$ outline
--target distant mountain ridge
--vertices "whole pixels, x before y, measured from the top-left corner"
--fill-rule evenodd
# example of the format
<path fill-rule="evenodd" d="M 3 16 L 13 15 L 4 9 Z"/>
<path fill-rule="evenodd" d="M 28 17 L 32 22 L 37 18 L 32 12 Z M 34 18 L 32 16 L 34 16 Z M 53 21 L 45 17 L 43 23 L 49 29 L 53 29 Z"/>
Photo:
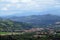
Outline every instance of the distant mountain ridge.
<path fill-rule="evenodd" d="M 60 22 L 60 16 L 50 14 L 46 14 L 44 15 L 37 15 L 25 16 L 14 16 L 6 18 L 9 19 L 13 21 L 22 22 L 30 23 L 34 25 L 47 25 L 52 24 L 56 22 Z"/>
<path fill-rule="evenodd" d="M 37 15 L 25 16 L 9 16 L 0 18 L 0 30 L 4 29 L 5 30 L 6 29 L 7 31 L 6 27 L 7 28 L 11 31 L 13 29 L 9 28 L 13 25 L 14 30 L 27 29 L 33 28 L 36 27 L 41 27 L 46 28 L 47 26 L 50 27 L 54 27 L 52 28 L 57 27 L 57 25 L 55 27 L 55 23 L 60 23 L 60 17 L 60 16 L 50 14 L 46 14 L 44 15 Z M 58 26 L 59 27 L 60 24 Z"/>

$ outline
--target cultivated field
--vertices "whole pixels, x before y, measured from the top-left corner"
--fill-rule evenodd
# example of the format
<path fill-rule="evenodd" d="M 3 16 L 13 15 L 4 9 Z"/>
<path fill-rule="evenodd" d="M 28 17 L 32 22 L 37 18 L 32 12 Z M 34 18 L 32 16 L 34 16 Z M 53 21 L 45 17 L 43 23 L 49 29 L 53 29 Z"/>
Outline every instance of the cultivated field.
<path fill-rule="evenodd" d="M 0 35 L 3 35 L 1 36 L 6 35 L 14 35 L 18 34 L 22 34 L 24 33 L 19 33 L 15 32 L 11 33 L 13 32 L 0 32 Z"/>

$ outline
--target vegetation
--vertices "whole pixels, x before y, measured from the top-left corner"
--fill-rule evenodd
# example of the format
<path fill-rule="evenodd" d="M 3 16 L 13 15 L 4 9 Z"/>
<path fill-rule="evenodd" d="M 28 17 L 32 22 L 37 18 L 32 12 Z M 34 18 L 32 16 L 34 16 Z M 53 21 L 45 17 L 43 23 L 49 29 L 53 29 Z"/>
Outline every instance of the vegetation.
<path fill-rule="evenodd" d="M 8 34 L 10 32 L 0 32 L 0 36 L 2 34 Z"/>
<path fill-rule="evenodd" d="M 18 18 L 20 21 L 15 21 L 13 19 L 9 20 L 9 19 L 2 19 L 0 18 L 0 38 L 1 40 L 54 40 L 57 39 L 58 40 L 58 38 L 60 38 L 60 33 L 57 34 L 55 35 L 49 35 L 47 34 L 47 35 L 43 35 L 44 37 L 39 37 L 38 35 L 37 37 L 34 37 L 35 34 L 35 32 L 32 33 L 24 33 L 24 34 L 21 34 L 20 33 L 15 35 L 3 35 L 3 36 L 1 34 L 9 34 L 15 32 L 16 30 L 19 30 L 20 31 L 20 30 L 29 29 L 34 27 L 34 28 L 37 28 L 37 27 L 43 27 L 46 28 L 48 26 L 48 28 L 50 27 L 51 28 L 51 27 L 54 28 L 56 31 L 58 29 L 60 30 L 60 23 L 59 24 L 53 24 L 53 23 L 55 23 L 55 22 L 60 21 L 60 19 L 59 19 L 60 17 L 57 16 L 57 17 L 52 15 L 32 16 L 31 17 L 28 17 L 29 18 L 23 17 L 23 20 L 21 16 L 21 20 Z M 27 21 L 27 23 L 21 22 L 21 20 L 26 22 Z M 41 20 L 40 20 L 40 17 L 41 17 Z M 32 24 L 30 24 L 30 21 Z M 47 17 L 47 19 L 45 19 Z M 51 20 L 50 18 L 52 18 Z M 57 21 L 56 19 L 58 19 Z M 50 23 L 51 25 L 49 25 Z M 46 30 L 43 30 L 46 31 Z M 26 19 L 28 19 L 26 20 Z M 32 25 L 32 24 L 34 24 Z M 37 25 L 37 24 L 39 24 Z M 53 18 L 52 17 L 53 17 Z M 26 19 L 25 19 L 26 18 Z M 11 21 L 12 20 L 12 21 Z M 52 24 L 51 23 L 52 23 Z M 47 25 L 46 25 L 47 24 Z M 60 39 L 59 40 L 60 40 Z"/>
<path fill-rule="evenodd" d="M 59 36 L 57 35 L 48 35 L 44 37 L 34 37 L 32 36 L 36 34 L 34 33 L 23 33 L 25 34 L 17 35 L 12 35 L 0 36 L 0 39 L 3 40 L 60 40 L 59 37 L 60 39 L 60 34 Z"/>
<path fill-rule="evenodd" d="M 32 25 L 30 24 L 19 22 L 17 22 L 9 20 L 0 20 L 0 31 L 10 32 L 8 31 L 12 32 L 11 31 L 19 30 L 28 29 L 32 28 Z"/>

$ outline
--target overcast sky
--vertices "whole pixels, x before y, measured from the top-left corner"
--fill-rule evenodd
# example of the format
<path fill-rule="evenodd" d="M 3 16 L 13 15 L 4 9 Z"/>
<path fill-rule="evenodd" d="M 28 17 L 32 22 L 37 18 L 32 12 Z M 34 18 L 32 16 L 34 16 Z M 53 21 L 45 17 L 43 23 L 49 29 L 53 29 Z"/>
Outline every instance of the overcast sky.
<path fill-rule="evenodd" d="M 60 0 L 0 0 L 0 15 L 10 15 L 13 14 L 18 13 L 22 14 L 20 13 L 31 12 L 43 12 L 47 10 L 51 10 L 56 9 L 60 11 Z"/>

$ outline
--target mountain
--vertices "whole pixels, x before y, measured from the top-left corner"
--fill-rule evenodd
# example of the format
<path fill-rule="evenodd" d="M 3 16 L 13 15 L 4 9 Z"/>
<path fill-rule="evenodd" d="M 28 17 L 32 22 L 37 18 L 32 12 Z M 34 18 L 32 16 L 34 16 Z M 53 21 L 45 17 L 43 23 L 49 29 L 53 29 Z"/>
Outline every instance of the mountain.
<path fill-rule="evenodd" d="M 0 22 L 0 31 L 7 31 L 8 30 L 9 31 L 14 30 L 12 31 L 17 30 L 21 30 L 28 29 L 32 28 L 32 25 L 30 24 L 25 23 L 21 22 L 18 22 L 12 21 L 8 19 L 1 19 Z"/>
<path fill-rule="evenodd" d="M 23 29 L 29 29 L 34 27 L 43 27 L 46 28 L 48 26 L 48 27 L 53 27 L 54 28 L 54 27 L 57 27 L 57 26 L 54 26 L 55 23 L 59 23 L 60 22 L 60 16 L 57 16 L 57 15 L 52 15 L 52 14 L 45 14 L 45 15 L 31 15 L 31 16 L 6 16 L 6 17 L 2 17 L 2 18 L 0 18 L 0 30 L 4 29 L 4 30 L 7 30 L 8 29 L 9 31 L 11 31 L 13 27 L 13 30 L 21 30 L 22 29 L 23 30 Z M 58 26 L 60 26 L 58 25 Z"/>
<path fill-rule="evenodd" d="M 37 15 L 25 16 L 13 16 L 6 18 L 12 20 L 12 21 L 21 22 L 30 23 L 34 25 L 45 25 L 54 24 L 55 22 L 59 22 L 60 20 L 60 16 L 50 14 L 47 14 L 43 15 Z"/>

